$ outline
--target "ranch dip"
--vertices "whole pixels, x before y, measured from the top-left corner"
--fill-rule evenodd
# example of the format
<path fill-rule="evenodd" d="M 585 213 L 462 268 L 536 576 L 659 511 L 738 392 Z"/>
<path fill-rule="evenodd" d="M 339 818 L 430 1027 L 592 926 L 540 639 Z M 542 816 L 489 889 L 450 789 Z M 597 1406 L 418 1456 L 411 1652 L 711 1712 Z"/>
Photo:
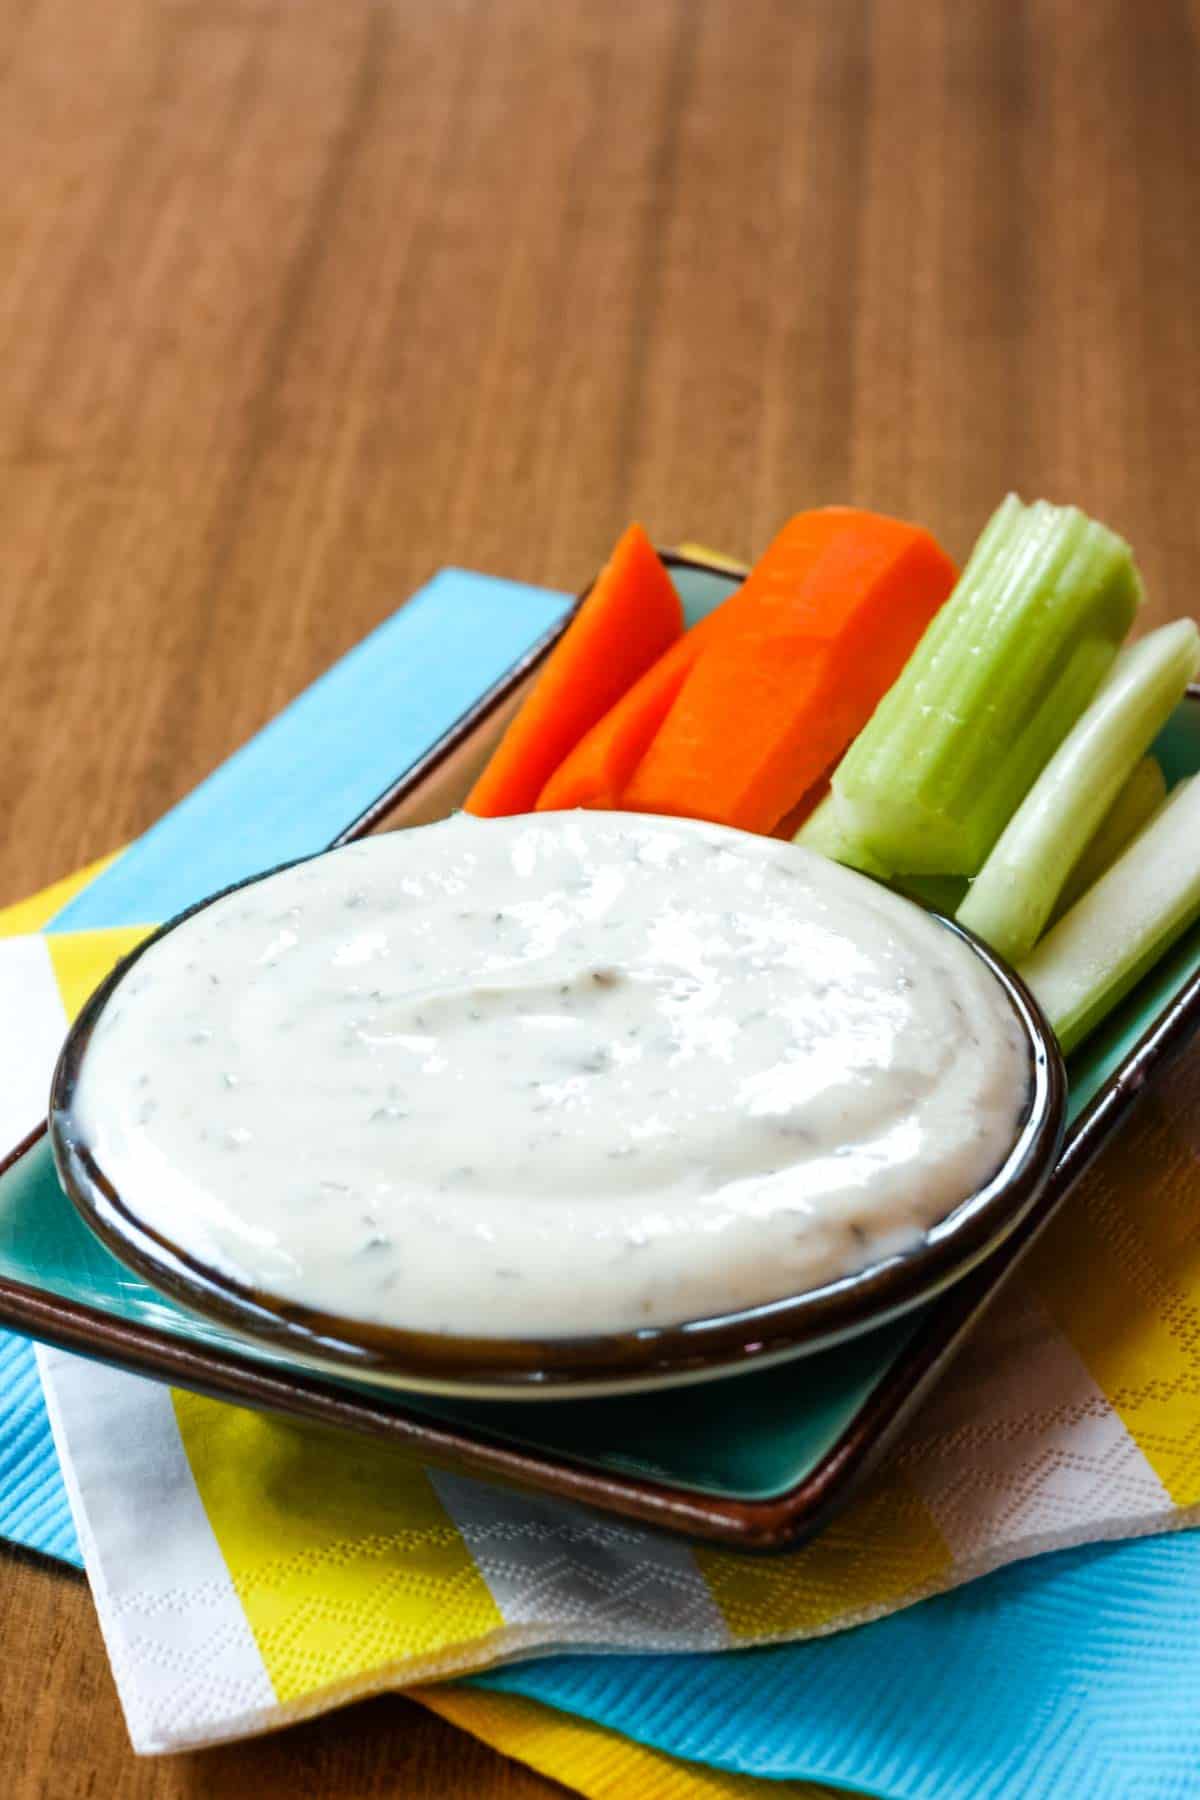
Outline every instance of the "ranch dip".
<path fill-rule="evenodd" d="M 148 948 L 112 994 L 83 1059 L 73 1108 L 77 1128 L 131 1212 L 182 1250 L 241 1283 L 325 1312 L 422 1332 L 527 1338 L 605 1333 L 703 1318 L 798 1293 L 907 1247 L 999 1168 L 1029 1107 L 1029 1047 L 1007 995 L 981 959 L 932 917 L 865 878 L 792 845 L 680 819 L 583 812 L 487 821 L 464 816 L 348 846 L 268 877 L 211 904 Z"/>

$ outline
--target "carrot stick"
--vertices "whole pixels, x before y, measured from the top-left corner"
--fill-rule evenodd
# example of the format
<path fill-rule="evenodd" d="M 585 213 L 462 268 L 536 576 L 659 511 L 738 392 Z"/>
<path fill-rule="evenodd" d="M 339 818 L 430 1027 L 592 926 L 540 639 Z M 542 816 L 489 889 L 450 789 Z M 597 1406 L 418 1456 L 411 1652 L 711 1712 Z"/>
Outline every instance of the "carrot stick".
<path fill-rule="evenodd" d="M 796 833 L 830 792 L 830 778 L 823 774 L 803 795 L 798 803 L 784 815 L 772 830 L 771 835 L 786 841 L 794 840 Z"/>
<path fill-rule="evenodd" d="M 797 587 L 821 549 L 844 531 L 849 509 L 828 507 L 799 515 L 786 526 L 741 586 L 724 602 L 667 650 L 579 742 L 549 779 L 538 800 L 538 810 L 561 810 L 579 807 L 612 810 L 675 701 L 684 682 L 706 643 L 764 615 Z"/>
<path fill-rule="evenodd" d="M 682 606 L 668 575 L 642 527 L 635 522 L 625 533 L 559 642 L 464 804 L 467 811 L 483 816 L 503 816 L 532 810 L 549 776 L 588 731 L 684 631 Z"/>
<path fill-rule="evenodd" d="M 582 807 L 615 811 L 621 793 L 669 711 L 698 654 L 697 627 L 676 641 L 634 684 L 608 713 L 583 737 L 547 782 L 536 802 L 538 811 L 555 811 Z"/>
<path fill-rule="evenodd" d="M 616 803 L 621 810 L 675 814 L 708 819 L 756 832 L 769 833 L 804 793 L 818 782 L 854 733 L 855 714 L 851 695 L 832 692 L 822 677 L 827 659 L 809 639 L 777 633 L 724 639 L 697 660 L 666 719 Z"/>
<path fill-rule="evenodd" d="M 736 628 L 707 639 L 663 721 L 619 798 L 621 808 L 704 818 L 756 832 L 770 832 L 843 752 L 897 676 L 955 580 L 955 568 L 927 531 L 878 515 L 844 509 L 839 524 L 796 580 L 796 560 L 778 570 L 760 565 L 747 582 Z"/>

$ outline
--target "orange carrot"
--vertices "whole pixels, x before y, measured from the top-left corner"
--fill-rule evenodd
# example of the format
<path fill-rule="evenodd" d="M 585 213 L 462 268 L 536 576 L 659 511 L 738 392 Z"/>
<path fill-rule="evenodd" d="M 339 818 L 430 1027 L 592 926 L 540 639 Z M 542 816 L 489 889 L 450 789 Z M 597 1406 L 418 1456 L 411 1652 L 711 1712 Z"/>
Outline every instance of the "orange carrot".
<path fill-rule="evenodd" d="M 803 795 L 798 803 L 782 817 L 769 835 L 791 842 L 796 833 L 816 808 L 830 793 L 831 783 L 828 775 L 822 775 Z"/>
<path fill-rule="evenodd" d="M 736 631 L 742 623 L 764 615 L 790 588 L 794 591 L 824 545 L 844 531 L 847 508 L 826 508 L 798 515 L 787 525 L 740 587 L 668 650 L 585 735 L 550 778 L 537 801 L 538 810 L 560 810 L 581 807 L 609 810 L 617 808 L 622 792 L 670 710 L 704 645 L 716 636 Z"/>
<path fill-rule="evenodd" d="M 666 720 L 617 801 L 620 809 L 676 814 L 712 820 L 755 832 L 769 832 L 837 757 L 857 728 L 852 692 L 834 692 L 825 677 L 827 658 L 808 638 L 775 633 L 723 640 L 696 662 Z"/>
<path fill-rule="evenodd" d="M 623 808 L 704 818 L 758 832 L 769 832 L 821 777 L 863 727 L 956 580 L 955 567 L 926 530 L 878 515 L 839 508 L 838 528 L 829 533 L 798 578 L 772 570 L 775 545 L 741 591 L 737 628 L 706 641 L 618 802 Z"/>
<path fill-rule="evenodd" d="M 612 811 L 618 807 L 620 795 L 670 709 L 699 652 L 695 641 L 701 627 L 695 627 L 667 650 L 581 740 L 552 775 L 537 800 L 538 811 L 586 807 Z"/>
<path fill-rule="evenodd" d="M 635 522 L 625 533 L 559 642 L 465 802 L 466 810 L 482 816 L 503 816 L 532 810 L 546 781 L 582 737 L 684 631 L 683 612 L 676 590 L 642 527 Z"/>
<path fill-rule="evenodd" d="M 810 510 L 795 516 L 782 528 L 749 573 L 739 589 L 703 623 L 720 631 L 753 623 L 757 630 L 772 618 L 801 630 L 806 622 L 816 625 L 822 603 L 804 605 L 804 586 L 817 562 L 835 544 L 844 543 L 848 532 L 861 532 L 864 520 L 895 526 L 897 522 L 849 507 L 833 506 Z"/>

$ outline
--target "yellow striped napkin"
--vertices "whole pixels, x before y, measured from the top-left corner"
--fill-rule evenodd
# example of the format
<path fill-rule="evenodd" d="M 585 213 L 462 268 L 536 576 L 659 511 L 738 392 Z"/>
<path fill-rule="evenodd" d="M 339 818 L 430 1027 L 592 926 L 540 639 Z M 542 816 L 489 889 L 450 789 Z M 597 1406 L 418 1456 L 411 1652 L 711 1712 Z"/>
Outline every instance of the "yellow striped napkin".
<path fill-rule="evenodd" d="M 673 1541 L 572 1506 L 427 1468 L 391 1448 L 261 1416 L 47 1351 L 42 1353 L 51 1417 L 132 1738 L 145 1751 L 171 1750 L 259 1731 L 384 1688 L 408 1687 L 545 1648 L 708 1649 L 808 1637 L 875 1617 L 1025 1555 L 1078 1542 L 1171 1529 L 1200 1518 L 1200 1235 L 1197 1231 L 1197 1063 L 1187 1064 L 1152 1098 L 1050 1231 L 874 1486 L 813 1545 L 765 1561 Z M 0 916 L 0 1018 L 21 1019 L 23 1043 L 55 1044 L 87 991 L 139 935 L 137 929 L 42 935 L 39 928 L 68 896 L 63 887 Z M 647 1751 L 614 1752 L 611 1734 L 548 1716 L 512 1698 L 440 1689 L 420 1696 L 439 1710 L 589 1793 L 673 1793 L 673 1765 Z M 699 1792 L 748 1795 L 754 1786 L 715 1774 Z M 633 1788 L 612 1785 L 636 1753 L 641 1770 L 663 1767 Z"/>

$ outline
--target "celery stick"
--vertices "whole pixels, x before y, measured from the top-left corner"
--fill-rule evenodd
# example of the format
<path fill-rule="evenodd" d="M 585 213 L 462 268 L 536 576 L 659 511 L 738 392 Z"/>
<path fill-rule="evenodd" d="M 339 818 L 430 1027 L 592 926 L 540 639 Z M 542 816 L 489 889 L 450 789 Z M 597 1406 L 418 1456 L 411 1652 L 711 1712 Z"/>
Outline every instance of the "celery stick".
<path fill-rule="evenodd" d="M 1132 770 L 1168 719 L 1200 664 L 1200 634 L 1193 620 L 1185 619 L 1163 627 L 1121 653 L 1097 695 L 1059 747 L 1009 821 L 959 909 L 957 919 L 1012 962 L 1032 951 L 1068 878 Z"/>
<path fill-rule="evenodd" d="M 832 860 L 880 879 L 888 879 L 890 871 L 864 844 L 855 841 L 842 827 L 830 796 L 826 796 L 807 818 L 796 834 L 793 841 Z"/>
<path fill-rule="evenodd" d="M 814 810 L 795 835 L 795 843 L 891 885 L 907 897 L 948 916 L 953 916 L 963 898 L 967 883 L 963 878 L 955 876 L 894 876 L 862 843 L 851 840 L 842 830 L 831 798 L 827 796 Z"/>
<path fill-rule="evenodd" d="M 1137 763 L 1073 870 L 1060 895 L 1051 916 L 1052 923 L 1065 914 L 1108 868 L 1155 814 L 1165 799 L 1166 787 L 1161 767 L 1153 756 L 1146 756 Z"/>
<path fill-rule="evenodd" d="M 1039 501 L 1028 507 L 1009 495 L 985 528 L 952 596 L 934 618 L 902 673 L 839 765 L 832 783 L 840 829 L 892 869 L 915 873 L 973 875 L 979 870 L 1005 824 L 1105 677 L 1141 601 L 1141 583 L 1127 544 L 1079 511 Z"/>
<path fill-rule="evenodd" d="M 1019 969 L 1045 1012 L 1066 1053 L 1076 1047 L 1200 914 L 1200 781 L 1192 780 L 1177 786 L 1158 813 L 1116 861 L 1046 936 Z"/>

